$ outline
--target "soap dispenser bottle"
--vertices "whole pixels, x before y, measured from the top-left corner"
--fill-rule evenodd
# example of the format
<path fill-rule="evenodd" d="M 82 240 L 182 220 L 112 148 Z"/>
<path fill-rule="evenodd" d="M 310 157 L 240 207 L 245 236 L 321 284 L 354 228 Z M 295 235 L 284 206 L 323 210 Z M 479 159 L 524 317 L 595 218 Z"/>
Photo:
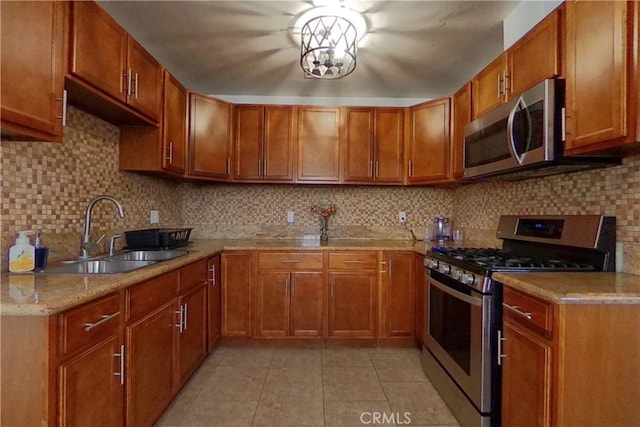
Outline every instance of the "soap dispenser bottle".
<path fill-rule="evenodd" d="M 16 244 L 9 249 L 9 272 L 28 272 L 33 270 L 35 266 L 35 248 L 30 244 L 29 235 L 34 233 L 31 231 L 20 231 L 16 240 Z"/>

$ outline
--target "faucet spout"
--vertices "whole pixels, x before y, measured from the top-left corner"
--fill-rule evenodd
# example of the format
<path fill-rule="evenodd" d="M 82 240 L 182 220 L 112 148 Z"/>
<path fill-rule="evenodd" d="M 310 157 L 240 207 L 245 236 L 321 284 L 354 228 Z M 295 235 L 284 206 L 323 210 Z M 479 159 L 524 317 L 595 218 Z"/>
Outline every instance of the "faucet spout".
<path fill-rule="evenodd" d="M 87 258 L 90 256 L 91 248 L 95 243 L 91 241 L 90 233 L 91 235 L 92 210 L 96 203 L 102 200 L 108 200 L 115 204 L 118 217 L 123 218 L 125 215 L 122 204 L 114 197 L 106 195 L 101 195 L 90 200 L 86 208 L 85 214 L 84 229 L 82 238 L 82 242 L 80 258 Z"/>

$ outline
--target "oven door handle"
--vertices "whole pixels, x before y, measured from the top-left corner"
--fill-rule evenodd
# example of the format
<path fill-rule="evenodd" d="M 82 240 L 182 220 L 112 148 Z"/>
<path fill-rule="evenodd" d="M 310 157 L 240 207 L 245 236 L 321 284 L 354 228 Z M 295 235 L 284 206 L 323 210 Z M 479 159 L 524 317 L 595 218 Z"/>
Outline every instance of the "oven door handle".
<path fill-rule="evenodd" d="M 473 305 L 482 307 L 482 299 L 478 297 L 473 297 L 457 291 L 448 286 L 445 285 L 436 280 L 431 277 L 429 281 L 431 285 L 435 286 L 435 287 L 444 292 L 458 299 Z"/>

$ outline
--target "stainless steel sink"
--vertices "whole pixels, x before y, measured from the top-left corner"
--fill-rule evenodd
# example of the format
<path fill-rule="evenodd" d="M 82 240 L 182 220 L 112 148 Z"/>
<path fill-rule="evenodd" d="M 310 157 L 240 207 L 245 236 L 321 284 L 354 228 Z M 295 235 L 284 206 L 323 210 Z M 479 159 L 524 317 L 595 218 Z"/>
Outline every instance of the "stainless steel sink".
<path fill-rule="evenodd" d="M 46 269 L 41 273 L 48 274 L 111 274 L 127 272 L 151 265 L 157 262 L 148 260 L 128 261 L 108 259 L 103 259 L 99 260 L 91 260 L 65 264 L 55 267 Z"/>
<path fill-rule="evenodd" d="M 150 250 L 136 250 L 134 251 L 121 253 L 113 256 L 108 259 L 112 260 L 133 261 L 166 261 L 186 255 L 189 252 L 185 250 L 162 250 L 158 251 Z"/>

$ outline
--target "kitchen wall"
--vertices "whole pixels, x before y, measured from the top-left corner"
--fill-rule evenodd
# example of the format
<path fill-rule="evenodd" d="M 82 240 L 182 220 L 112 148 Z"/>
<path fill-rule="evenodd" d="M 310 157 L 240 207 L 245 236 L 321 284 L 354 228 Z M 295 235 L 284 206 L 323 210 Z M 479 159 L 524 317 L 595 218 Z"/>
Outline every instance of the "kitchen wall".
<path fill-rule="evenodd" d="M 500 244 L 493 238 L 499 215 L 504 214 L 615 214 L 618 220 L 617 237 L 623 250 L 625 271 L 640 274 L 640 155 L 629 157 L 618 167 L 513 183 L 497 182 L 474 184 L 455 188 L 280 185 L 261 185 L 190 183 L 118 171 L 118 128 L 71 107 L 63 144 L 35 142 L 2 142 L 1 170 L 2 190 L 1 246 L 2 266 L 6 270 L 7 249 L 13 243 L 16 231 L 26 229 L 41 230 L 52 251 L 51 260 L 77 256 L 87 202 L 98 194 L 112 194 L 123 202 L 127 215 L 124 219 L 116 219 L 114 206 L 105 201 L 95 206 L 94 235 L 132 229 L 149 227 L 149 209 L 159 209 L 162 227 L 186 226 L 194 227 L 193 236 L 197 238 L 289 238 L 318 233 L 317 218 L 308 211 L 312 203 L 335 203 L 338 213 L 330 219 L 329 231 L 331 237 L 409 239 L 411 234 L 398 222 L 398 210 L 408 212 L 409 224 L 420 238 L 433 216 L 444 215 L 452 217 L 456 228 L 463 228 L 466 237 L 487 244 Z M 286 225 L 287 210 L 295 211 L 295 225 Z"/>

